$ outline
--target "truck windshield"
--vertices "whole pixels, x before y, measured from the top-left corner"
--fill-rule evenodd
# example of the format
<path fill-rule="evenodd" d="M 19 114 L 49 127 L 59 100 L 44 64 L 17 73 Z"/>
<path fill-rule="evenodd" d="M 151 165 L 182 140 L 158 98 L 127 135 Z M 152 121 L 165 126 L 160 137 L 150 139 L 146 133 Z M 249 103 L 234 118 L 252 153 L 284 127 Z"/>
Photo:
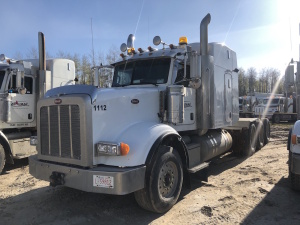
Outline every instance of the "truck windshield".
<path fill-rule="evenodd" d="M 4 70 L 0 70 L 0 90 L 2 86 L 2 85 L 5 75 L 6 71 Z"/>
<path fill-rule="evenodd" d="M 162 84 L 167 82 L 170 67 L 170 63 L 171 59 L 169 58 L 156 58 L 152 59 L 127 62 L 123 63 L 115 66 L 115 68 L 112 86 L 117 87 L 130 85 L 149 84 Z"/>
<path fill-rule="evenodd" d="M 270 103 L 271 105 L 274 104 L 278 104 L 279 103 L 279 99 L 277 97 L 276 99 L 272 99 Z M 270 99 L 264 99 L 263 102 L 264 105 L 268 105 L 267 104 L 269 100 Z"/>

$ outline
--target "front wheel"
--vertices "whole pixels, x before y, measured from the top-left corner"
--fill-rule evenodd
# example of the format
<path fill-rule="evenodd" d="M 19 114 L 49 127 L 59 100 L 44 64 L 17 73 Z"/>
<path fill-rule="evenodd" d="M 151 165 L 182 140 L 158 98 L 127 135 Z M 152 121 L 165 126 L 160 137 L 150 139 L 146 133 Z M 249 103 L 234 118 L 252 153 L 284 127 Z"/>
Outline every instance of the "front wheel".
<path fill-rule="evenodd" d="M 291 185 L 292 189 L 296 191 L 300 191 L 300 175 L 292 173 L 291 171 L 290 173 L 290 177 Z"/>
<path fill-rule="evenodd" d="M 149 166 L 146 173 L 146 186 L 142 189 L 135 192 L 135 198 L 138 204 L 144 209 L 158 213 L 163 213 L 169 210 L 177 201 L 179 197 L 182 188 L 183 178 L 183 174 L 182 163 L 179 155 L 176 150 L 171 147 L 165 146 L 161 146 L 158 150 L 155 157 L 154 161 Z"/>

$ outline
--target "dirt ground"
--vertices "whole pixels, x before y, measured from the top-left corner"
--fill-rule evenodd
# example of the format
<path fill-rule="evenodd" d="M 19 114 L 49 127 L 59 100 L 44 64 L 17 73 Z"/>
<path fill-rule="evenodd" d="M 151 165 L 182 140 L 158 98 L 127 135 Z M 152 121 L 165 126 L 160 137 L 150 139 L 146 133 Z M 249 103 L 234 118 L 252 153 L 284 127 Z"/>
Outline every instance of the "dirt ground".
<path fill-rule="evenodd" d="M 300 224 L 300 193 L 291 190 L 289 186 L 286 143 L 290 124 L 271 125 L 271 140 L 267 145 L 248 159 L 238 158 L 229 153 L 213 161 L 210 166 L 208 182 L 200 182 L 196 177 L 192 177 L 192 189 L 184 188 L 177 204 L 168 212 L 162 215 L 148 212 L 138 207 L 132 194 L 121 196 L 116 196 L 88 193 L 64 187 L 49 188 L 49 183 L 35 179 L 28 173 L 28 160 L 19 160 L 16 165 L 7 168 L 5 173 L 0 176 L 0 224 L 6 225 L 23 224 L 29 225 L 52 224 L 62 225 L 75 224 L 273 224 Z"/>

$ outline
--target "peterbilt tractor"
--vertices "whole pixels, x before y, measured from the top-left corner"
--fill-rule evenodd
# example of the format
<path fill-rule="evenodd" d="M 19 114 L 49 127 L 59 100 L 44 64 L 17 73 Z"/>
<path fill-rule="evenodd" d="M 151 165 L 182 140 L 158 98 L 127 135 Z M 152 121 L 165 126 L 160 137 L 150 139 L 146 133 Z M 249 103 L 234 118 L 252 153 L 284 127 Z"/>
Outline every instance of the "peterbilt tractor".
<path fill-rule="evenodd" d="M 75 77 L 75 66 L 73 61 L 65 59 L 50 59 L 46 60 L 45 56 L 44 35 L 39 32 L 39 59 L 14 60 L 8 58 L 3 54 L 0 55 L 0 175 L 6 163 L 14 163 L 14 159 L 21 159 L 37 153 L 35 147 L 30 145 L 30 137 L 36 134 L 37 115 L 36 112 L 37 101 L 44 96 L 44 93 L 51 88 L 72 83 Z"/>
<path fill-rule="evenodd" d="M 122 195 L 134 192 L 137 203 L 144 209 L 159 213 L 167 212 L 176 202 L 181 192 L 183 184 L 190 186 L 190 173 L 201 173 L 208 169 L 211 159 L 231 150 L 242 156 L 249 156 L 269 141 L 270 125 L 268 119 L 248 118 L 239 119 L 238 82 L 236 53 L 223 44 L 208 43 L 208 25 L 212 17 L 207 13 L 200 25 L 200 43 L 188 43 L 186 37 L 181 37 L 177 46 L 163 42 L 158 35 L 153 40 L 154 45 L 160 45 L 164 47 L 158 50 L 153 47 L 134 49 L 134 35 L 129 35 L 127 44 L 121 44 L 121 60 L 113 63 L 114 74 L 111 88 L 99 88 L 99 79 L 95 75 L 95 84 L 91 86 L 85 85 L 68 86 L 51 89 L 38 103 L 37 127 L 37 155 L 29 157 L 29 169 L 31 174 L 38 179 L 49 181 L 51 186 L 61 185 L 89 192 Z"/>

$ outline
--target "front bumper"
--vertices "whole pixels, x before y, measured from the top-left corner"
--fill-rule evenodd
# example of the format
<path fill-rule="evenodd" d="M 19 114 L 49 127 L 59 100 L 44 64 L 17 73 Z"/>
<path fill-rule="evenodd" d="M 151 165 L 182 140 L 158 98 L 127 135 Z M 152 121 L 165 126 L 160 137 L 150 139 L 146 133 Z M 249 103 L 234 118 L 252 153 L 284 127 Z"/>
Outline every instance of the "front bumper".
<path fill-rule="evenodd" d="M 300 176 L 300 154 L 298 154 L 292 153 L 291 158 L 291 172 L 295 174 L 299 174 Z"/>
<path fill-rule="evenodd" d="M 29 157 L 29 170 L 30 174 L 36 178 L 41 180 L 50 181 L 50 176 L 55 172 L 59 173 L 64 174 L 64 186 L 70 187 L 76 189 L 88 192 L 102 193 L 107 194 L 122 195 L 130 193 L 144 188 L 144 182 L 145 176 L 146 166 L 133 167 L 129 168 L 121 168 L 109 166 L 101 166 L 89 169 L 86 169 L 68 166 L 67 165 L 55 164 L 51 162 L 46 162 L 38 160 L 36 155 Z M 113 187 L 101 187 L 94 185 L 95 176 L 105 176 L 113 178 Z"/>

